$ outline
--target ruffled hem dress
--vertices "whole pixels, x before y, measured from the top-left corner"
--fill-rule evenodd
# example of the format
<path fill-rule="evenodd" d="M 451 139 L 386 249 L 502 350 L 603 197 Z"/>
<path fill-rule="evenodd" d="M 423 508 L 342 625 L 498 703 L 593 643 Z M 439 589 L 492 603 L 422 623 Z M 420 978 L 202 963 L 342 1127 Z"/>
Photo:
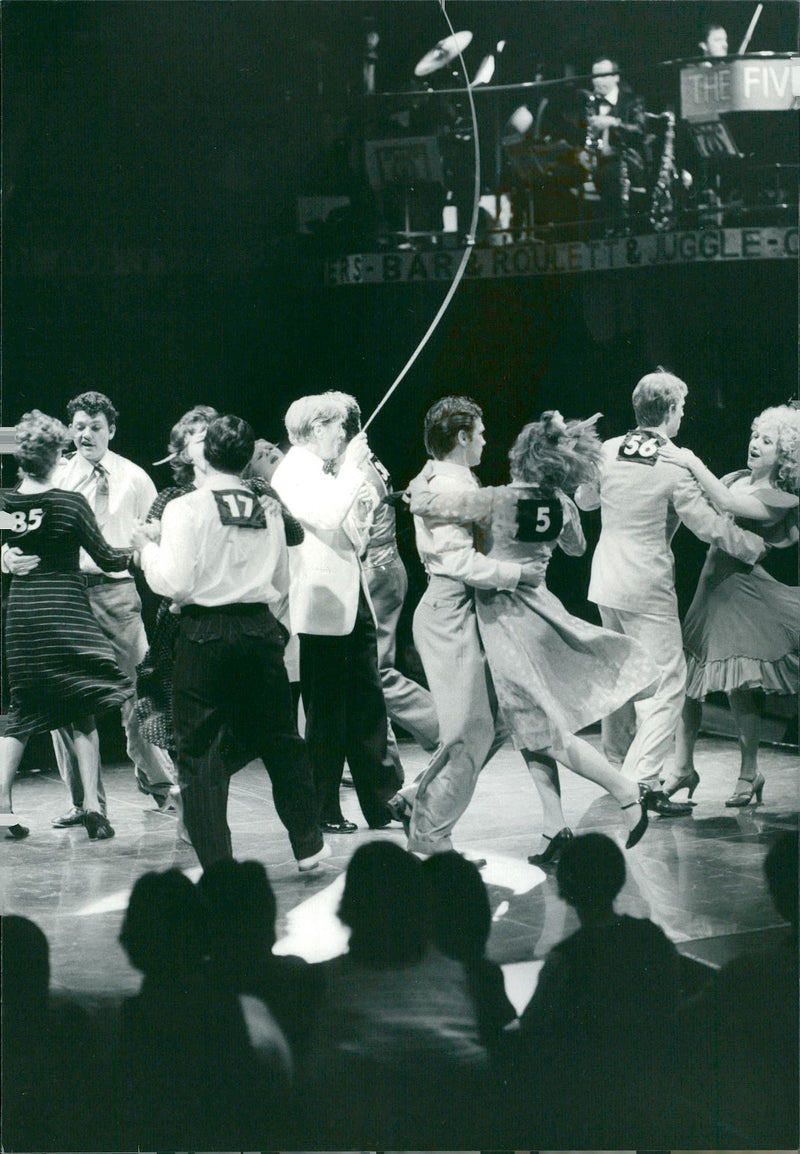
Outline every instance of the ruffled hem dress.
<path fill-rule="evenodd" d="M 709 692 L 729 692 L 739 689 L 762 689 L 766 694 L 796 695 L 800 678 L 800 588 L 777 581 L 767 570 L 769 553 L 763 562 L 750 568 L 713 546 L 709 549 L 693 601 L 685 617 L 683 631 L 687 668 L 687 696 L 702 701 Z M 766 505 L 773 517 L 766 523 L 736 517 L 736 524 L 763 537 L 772 548 L 798 548 L 798 497 L 767 484 L 751 493 Z M 726 476 L 722 481 L 728 485 L 747 474 L 746 469 Z"/>

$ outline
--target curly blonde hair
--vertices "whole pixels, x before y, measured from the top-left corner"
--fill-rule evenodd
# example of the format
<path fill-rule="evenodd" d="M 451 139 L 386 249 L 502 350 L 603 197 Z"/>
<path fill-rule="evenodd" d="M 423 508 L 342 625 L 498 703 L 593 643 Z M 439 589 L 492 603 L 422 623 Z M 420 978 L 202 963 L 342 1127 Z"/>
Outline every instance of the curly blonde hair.
<path fill-rule="evenodd" d="M 776 487 L 783 490 L 797 492 L 800 487 L 800 410 L 790 405 L 780 405 L 767 408 L 752 421 L 751 430 L 755 431 L 767 426 L 774 432 L 776 443 L 776 462 L 772 480 Z"/>
<path fill-rule="evenodd" d="M 602 414 L 598 414 L 587 420 L 565 420 L 558 411 L 545 411 L 538 421 L 531 422 L 522 429 L 509 453 L 512 480 L 535 484 L 548 491 L 559 489 L 571 496 L 580 484 L 596 482 L 602 453 L 602 443 L 594 426 Z"/>
<path fill-rule="evenodd" d="M 18 444 L 14 454 L 18 462 L 21 473 L 37 480 L 46 480 L 52 471 L 61 455 L 63 449 L 71 440 L 68 430 L 58 419 L 45 414 L 37 408 L 24 414 L 15 428 L 15 438 Z"/>

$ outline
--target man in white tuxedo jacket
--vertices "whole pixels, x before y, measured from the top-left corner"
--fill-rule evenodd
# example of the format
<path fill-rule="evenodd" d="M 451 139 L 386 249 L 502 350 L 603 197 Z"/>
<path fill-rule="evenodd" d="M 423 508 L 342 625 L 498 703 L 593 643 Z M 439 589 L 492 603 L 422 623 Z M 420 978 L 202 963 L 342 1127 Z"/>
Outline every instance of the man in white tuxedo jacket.
<path fill-rule="evenodd" d="M 392 819 L 386 803 L 403 782 L 387 753 L 387 716 L 378 667 L 375 622 L 363 579 L 359 553 L 365 541 L 358 533 L 358 506 L 367 496 L 362 468 L 370 452 L 363 433 L 345 445 L 346 408 L 338 398 L 326 394 L 300 398 L 291 405 L 284 420 L 292 447 L 275 470 L 271 483 L 294 516 L 304 525 L 305 541 L 290 552 L 290 625 L 300 639 L 300 682 L 306 718 L 306 741 L 310 754 L 320 806 L 320 825 L 329 833 L 352 833 L 357 827 L 341 814 L 339 788 L 346 757 L 363 814 L 370 828 L 382 828 Z M 328 465 L 344 454 L 335 476 Z"/>
<path fill-rule="evenodd" d="M 641 378 L 631 397 L 638 427 L 605 442 L 599 487 L 581 486 L 575 497 L 581 509 L 601 508 L 602 531 L 593 557 L 589 599 L 597 604 L 604 627 L 638 639 L 660 668 L 660 680 L 654 696 L 624 708 L 603 722 L 603 745 L 608 758 L 623 763 L 623 771 L 649 789 L 650 808 L 666 817 L 691 813 L 691 803 L 673 803 L 661 788 L 660 781 L 683 703 L 686 672 L 674 579 L 675 562 L 670 543 L 681 522 L 703 541 L 712 542 L 744 562 L 753 565 L 764 553 L 763 539 L 736 526 L 730 518 L 718 514 L 688 471 L 660 459 L 658 450 L 677 434 L 682 421 L 687 385 L 674 375 L 660 369 Z"/>

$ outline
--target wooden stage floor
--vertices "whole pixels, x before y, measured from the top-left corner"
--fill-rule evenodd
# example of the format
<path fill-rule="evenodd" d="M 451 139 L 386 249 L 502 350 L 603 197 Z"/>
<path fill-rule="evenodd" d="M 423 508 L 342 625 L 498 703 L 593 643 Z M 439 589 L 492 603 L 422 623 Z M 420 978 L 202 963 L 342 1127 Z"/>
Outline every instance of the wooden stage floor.
<path fill-rule="evenodd" d="M 110 816 L 118 834 L 112 841 L 91 843 L 82 829 L 54 830 L 49 820 L 66 809 L 64 788 L 53 770 L 19 777 L 14 790 L 15 809 L 32 833 L 23 843 L 2 840 L 1 911 L 25 915 L 38 923 L 50 939 L 53 987 L 87 1002 L 114 1000 L 137 990 L 140 976 L 131 968 L 116 938 L 132 884 L 142 872 L 177 867 L 196 877 L 200 872 L 193 849 L 177 837 L 176 821 L 158 813 L 147 798 L 137 792 L 129 764 L 105 770 Z M 763 856 L 779 830 L 796 828 L 800 798 L 796 750 L 764 747 L 760 765 L 766 779 L 763 804 L 736 811 L 723 807 L 737 777 L 738 751 L 731 739 L 702 738 L 696 763 L 702 778 L 692 816 L 670 820 L 654 816 L 644 840 L 626 855 L 628 878 L 617 907 L 636 916 L 648 916 L 660 924 L 684 954 L 715 966 L 774 935 L 782 924 L 769 900 L 762 869 Z M 537 796 L 519 755 L 506 747 L 483 773 L 472 804 L 456 830 L 457 848 L 486 856 L 485 878 L 494 916 L 489 954 L 505 966 L 512 1001 L 525 1004 L 541 958 L 575 926 L 574 916 L 558 896 L 553 873 L 528 865 L 526 859 L 538 840 L 540 816 Z M 279 950 L 319 960 L 346 949 L 346 936 L 335 914 L 346 864 L 357 845 L 376 837 L 405 842 L 399 825 L 377 833 L 365 829 L 353 789 L 343 788 L 343 812 L 360 825 L 355 835 L 328 837 L 334 855 L 312 874 L 299 874 L 272 804 L 269 779 L 258 761 L 245 768 L 232 781 L 229 814 L 236 857 L 263 861 L 275 889 L 279 914 Z M 598 829 L 624 842 L 624 829 L 616 803 L 594 785 L 562 770 L 565 813 L 575 833 Z M 413 779 L 426 757 L 415 745 L 401 745 L 407 778 Z"/>

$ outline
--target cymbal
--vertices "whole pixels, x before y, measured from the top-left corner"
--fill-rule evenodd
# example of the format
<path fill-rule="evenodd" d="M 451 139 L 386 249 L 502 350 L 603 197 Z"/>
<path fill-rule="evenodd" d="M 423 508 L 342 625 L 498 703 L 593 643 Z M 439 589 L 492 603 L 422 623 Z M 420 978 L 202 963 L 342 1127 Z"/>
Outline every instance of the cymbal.
<path fill-rule="evenodd" d="M 458 56 L 471 42 L 473 34 L 467 30 L 458 32 L 439 41 L 436 46 L 423 56 L 414 69 L 414 74 L 419 77 L 427 76 L 453 62 Z"/>

